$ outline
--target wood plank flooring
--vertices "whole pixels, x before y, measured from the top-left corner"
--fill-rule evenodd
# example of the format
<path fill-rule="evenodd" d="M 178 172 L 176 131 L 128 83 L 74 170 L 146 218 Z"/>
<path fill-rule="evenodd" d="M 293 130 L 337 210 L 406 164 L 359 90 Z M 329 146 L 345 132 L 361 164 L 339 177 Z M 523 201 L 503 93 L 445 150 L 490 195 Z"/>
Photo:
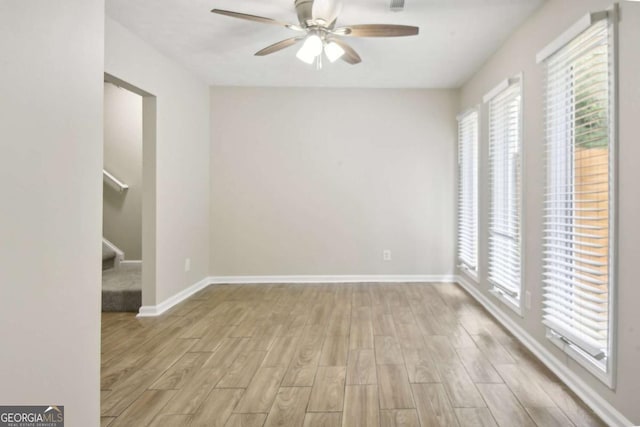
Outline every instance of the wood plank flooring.
<path fill-rule="evenodd" d="M 102 426 L 364 426 L 503 426 L 602 426 L 601 421 L 456 284 L 369 284 L 270 285 L 212 285 L 158 318 L 137 318 L 131 313 L 102 313 Z"/>

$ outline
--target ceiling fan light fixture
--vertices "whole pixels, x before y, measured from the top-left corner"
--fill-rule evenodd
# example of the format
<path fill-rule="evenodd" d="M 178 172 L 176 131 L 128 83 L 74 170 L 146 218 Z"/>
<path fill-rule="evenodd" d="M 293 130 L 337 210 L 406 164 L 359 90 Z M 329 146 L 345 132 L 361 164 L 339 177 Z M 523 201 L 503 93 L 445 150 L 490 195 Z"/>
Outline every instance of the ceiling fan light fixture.
<path fill-rule="evenodd" d="M 337 60 L 343 56 L 345 52 L 343 48 L 335 42 L 332 41 L 325 44 L 324 49 L 325 54 L 331 63 L 335 62 Z"/>
<path fill-rule="evenodd" d="M 255 53 L 255 56 L 263 57 L 274 53 L 303 41 L 302 46 L 295 55 L 301 60 L 310 65 L 315 62 L 317 69 L 321 69 L 324 55 L 331 63 L 341 59 L 349 64 L 354 65 L 361 62 L 360 55 L 341 37 L 395 37 L 414 36 L 419 33 L 419 28 L 413 26 L 389 24 L 360 24 L 335 28 L 338 15 L 341 10 L 341 0 L 294 0 L 294 4 L 298 17 L 299 25 L 292 24 L 260 16 L 220 9 L 211 9 L 212 13 L 250 21 L 282 27 L 304 34 L 282 40 L 266 47 Z M 404 4 L 404 0 L 390 0 L 395 4 Z"/>
<path fill-rule="evenodd" d="M 311 64 L 315 59 L 318 56 L 322 53 L 323 49 L 323 43 L 319 36 L 315 34 L 310 34 L 305 40 L 302 46 L 299 50 L 296 55 L 299 59 L 306 63 Z"/>
<path fill-rule="evenodd" d="M 301 50 L 300 48 L 295 56 L 303 62 L 304 62 L 308 64 L 312 64 L 314 61 L 316 57 L 312 55 L 309 55 L 302 47 Z"/>

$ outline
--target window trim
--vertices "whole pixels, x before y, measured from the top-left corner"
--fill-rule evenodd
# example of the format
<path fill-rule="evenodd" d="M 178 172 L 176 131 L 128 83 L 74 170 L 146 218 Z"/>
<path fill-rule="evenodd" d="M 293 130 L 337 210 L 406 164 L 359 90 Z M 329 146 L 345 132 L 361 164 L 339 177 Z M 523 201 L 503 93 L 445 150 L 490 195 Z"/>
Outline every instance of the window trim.
<path fill-rule="evenodd" d="M 520 170 L 520 216 L 519 220 L 520 248 L 520 287 L 519 298 L 516 300 L 510 297 L 490 280 L 487 273 L 487 280 L 490 286 L 489 293 L 519 316 L 524 318 L 524 313 L 523 304 L 524 300 L 523 296 L 526 292 L 525 279 L 525 269 L 524 254 L 526 237 L 524 232 L 526 224 L 524 212 L 526 212 L 526 197 L 524 197 L 524 193 L 526 178 L 524 135 L 524 78 L 523 71 L 513 76 L 502 81 L 484 95 L 482 99 L 487 108 L 489 103 L 497 96 L 514 84 L 520 85 L 519 128 L 519 138 L 520 148 L 519 152 Z M 491 207 L 492 199 L 491 188 L 489 188 L 488 218 L 489 224 L 487 231 L 487 245 L 491 245 L 490 244 L 491 224 Z M 488 135 L 488 146 L 489 154 L 487 171 L 490 175 L 491 168 L 490 149 L 490 141 Z M 487 125 L 489 130 L 490 126 L 489 121 L 491 117 L 487 113 Z M 489 257 L 490 251 L 490 246 L 487 251 L 487 257 Z M 487 258 L 487 269 L 491 259 Z M 488 186 L 491 187 L 491 181 L 489 176 Z"/>
<path fill-rule="evenodd" d="M 609 207 L 609 252 L 608 327 L 608 357 L 605 371 L 595 363 L 593 357 L 587 356 L 585 352 L 574 344 L 569 342 L 550 328 L 545 326 L 546 336 L 551 342 L 596 378 L 614 391 L 616 387 L 618 328 L 617 320 L 618 304 L 618 288 L 617 284 L 618 270 L 618 218 L 619 188 L 618 182 L 619 166 L 618 151 L 619 115 L 618 57 L 619 53 L 618 41 L 619 7 L 617 3 L 606 10 L 590 13 L 584 16 L 562 34 L 540 51 L 536 57 L 536 62 L 540 64 L 598 21 L 603 20 L 608 20 L 610 35 L 610 45 L 611 59 L 609 105 L 610 103 L 609 172 L 610 200 Z"/>
<path fill-rule="evenodd" d="M 604 11 L 594 12 L 586 14 L 559 36 L 541 50 L 540 50 L 536 56 L 536 63 L 540 64 L 566 45 L 590 27 L 596 22 L 608 18 L 608 14 L 610 10 Z"/>
<path fill-rule="evenodd" d="M 475 178 L 476 182 L 476 197 L 475 204 L 476 228 L 475 232 L 476 242 L 476 266 L 474 271 L 459 260 L 458 253 L 456 253 L 456 260 L 458 269 L 474 281 L 476 284 L 479 283 L 480 273 L 480 196 L 480 163 L 481 121 L 481 112 L 480 105 L 475 105 L 458 114 L 456 118 L 458 123 L 469 115 L 475 113 L 476 115 L 476 142 L 475 152 L 476 156 L 475 160 L 476 174 Z M 460 175 L 459 171 L 460 167 L 458 163 L 457 172 L 458 186 L 460 185 Z M 458 134 L 458 156 L 457 163 L 459 160 L 459 153 L 460 143 Z M 457 223 L 457 233 L 459 233 L 459 220 Z M 458 243 L 459 237 L 457 237 L 456 243 Z"/>

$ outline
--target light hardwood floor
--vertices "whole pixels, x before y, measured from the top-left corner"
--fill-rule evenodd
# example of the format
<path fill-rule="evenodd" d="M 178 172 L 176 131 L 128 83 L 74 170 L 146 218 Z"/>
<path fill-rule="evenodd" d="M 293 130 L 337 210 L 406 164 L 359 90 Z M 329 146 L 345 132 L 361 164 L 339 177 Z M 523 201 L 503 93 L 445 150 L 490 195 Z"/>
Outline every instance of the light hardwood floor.
<path fill-rule="evenodd" d="M 599 426 L 604 425 L 521 345 L 455 284 L 372 284 L 262 285 L 212 285 L 160 317 L 139 319 L 129 313 L 102 313 L 102 426 L 168 427 L 175 426 L 361 426 L 365 427 L 386 426 Z"/>

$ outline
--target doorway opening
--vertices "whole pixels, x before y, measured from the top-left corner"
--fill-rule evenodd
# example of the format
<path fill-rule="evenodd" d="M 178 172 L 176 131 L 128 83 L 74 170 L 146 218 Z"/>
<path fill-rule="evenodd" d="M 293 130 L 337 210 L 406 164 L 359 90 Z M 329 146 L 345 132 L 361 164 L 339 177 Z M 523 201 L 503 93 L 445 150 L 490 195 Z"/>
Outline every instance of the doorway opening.
<path fill-rule="evenodd" d="M 142 305 L 155 303 L 155 216 L 156 184 L 155 180 L 156 124 L 156 100 L 155 96 L 116 77 L 105 73 L 104 78 L 104 149 L 103 176 L 102 297 L 102 312 L 137 312 Z"/>

